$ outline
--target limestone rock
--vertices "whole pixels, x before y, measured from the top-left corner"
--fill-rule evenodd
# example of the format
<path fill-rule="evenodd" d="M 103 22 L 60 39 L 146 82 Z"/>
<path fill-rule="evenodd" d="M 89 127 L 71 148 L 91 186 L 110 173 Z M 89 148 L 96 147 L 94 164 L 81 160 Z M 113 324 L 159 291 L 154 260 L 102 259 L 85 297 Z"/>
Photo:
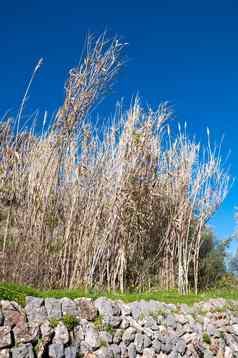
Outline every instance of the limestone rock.
<path fill-rule="evenodd" d="M 133 340 L 134 342 L 136 331 L 136 329 L 132 327 L 130 327 L 126 329 L 123 334 L 122 339 L 124 343 L 128 346 Z"/>
<path fill-rule="evenodd" d="M 61 298 L 62 310 L 63 315 L 69 315 L 75 317 L 79 319 L 80 317 L 80 313 L 75 301 L 72 300 L 68 298 L 63 298 L 62 300 Z"/>
<path fill-rule="evenodd" d="M 6 301 L 2 300 L 0 303 L 1 307 L 2 307 L 2 311 L 4 318 L 4 325 L 7 326 L 13 327 L 19 324 L 26 322 L 26 317 L 24 312 L 22 308 L 15 302 Z"/>
<path fill-rule="evenodd" d="M 26 305 L 25 309 L 27 316 L 29 322 L 36 322 L 40 324 L 41 323 L 47 319 L 47 313 L 46 309 L 44 305 L 44 299 L 41 298 L 28 296 L 26 299 Z"/>
<path fill-rule="evenodd" d="M 62 358 L 66 357 L 64 355 L 64 348 L 63 344 L 56 343 L 49 345 L 48 354 L 49 358 Z"/>
<path fill-rule="evenodd" d="M 55 334 L 53 339 L 53 343 L 58 344 L 63 344 L 63 345 L 68 343 L 69 341 L 69 334 L 68 330 L 65 325 L 61 322 L 59 322 L 59 323 L 55 329 Z"/>
<path fill-rule="evenodd" d="M 0 350 L 0 358 L 10 358 L 10 350 L 8 349 L 4 349 Z"/>
<path fill-rule="evenodd" d="M 97 315 L 97 310 L 92 300 L 90 299 L 83 298 L 81 299 L 74 300 L 76 301 L 76 305 L 79 307 L 80 314 L 80 318 L 85 319 L 89 321 L 93 321 L 96 319 Z"/>
<path fill-rule="evenodd" d="M 47 313 L 48 318 L 51 319 L 61 319 L 62 317 L 62 305 L 60 300 L 53 298 L 46 298 L 45 301 L 45 306 Z"/>
<path fill-rule="evenodd" d="M 100 347 L 100 339 L 98 331 L 97 331 L 93 325 L 88 325 L 88 326 L 85 332 L 85 343 L 89 346 L 91 350 L 95 350 Z"/>
<path fill-rule="evenodd" d="M 30 344 L 25 344 L 27 345 L 23 345 L 16 348 L 11 348 L 12 358 L 34 358 L 34 354 L 32 345 Z"/>
<path fill-rule="evenodd" d="M 11 347 L 12 342 L 11 331 L 10 327 L 6 326 L 2 326 L 4 327 L 0 327 L 0 349 Z"/>

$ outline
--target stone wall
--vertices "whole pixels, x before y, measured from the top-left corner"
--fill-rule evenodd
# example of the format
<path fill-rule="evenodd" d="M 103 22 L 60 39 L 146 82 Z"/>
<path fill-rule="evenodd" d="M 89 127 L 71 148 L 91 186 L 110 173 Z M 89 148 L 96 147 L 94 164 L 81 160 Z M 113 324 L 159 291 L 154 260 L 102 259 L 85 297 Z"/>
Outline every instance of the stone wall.
<path fill-rule="evenodd" d="M 84 298 L 72 300 L 67 298 L 59 299 L 50 298 L 44 299 L 32 297 L 27 297 L 26 304 L 24 308 L 14 302 L 0 301 L 0 358 L 21 358 L 46 357 L 63 358 L 86 357 L 113 358 L 126 357 L 133 358 L 142 357 L 146 358 L 153 357 L 214 357 L 225 358 L 238 357 L 238 302 L 218 299 L 196 304 L 191 307 L 184 304 L 180 305 L 166 304 L 155 301 L 140 301 L 128 304 L 118 301 L 111 301 L 104 298 L 100 298 L 94 301 Z"/>

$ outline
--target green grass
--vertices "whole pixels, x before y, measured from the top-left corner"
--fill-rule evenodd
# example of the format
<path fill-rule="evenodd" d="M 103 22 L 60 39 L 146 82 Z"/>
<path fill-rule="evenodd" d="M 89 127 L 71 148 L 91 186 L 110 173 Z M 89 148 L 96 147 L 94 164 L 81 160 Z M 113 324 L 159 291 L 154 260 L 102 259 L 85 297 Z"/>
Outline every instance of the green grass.
<path fill-rule="evenodd" d="M 186 296 L 182 296 L 176 291 L 165 291 L 145 292 L 141 293 L 135 292 L 127 292 L 123 294 L 99 291 L 86 291 L 82 289 L 66 289 L 44 290 L 40 290 L 25 286 L 7 283 L 0 283 L 0 299 L 10 300 L 14 300 L 23 305 L 24 305 L 26 296 L 44 297 L 42 298 L 51 297 L 59 298 L 66 297 L 74 299 L 81 297 L 89 297 L 95 299 L 102 296 L 114 299 L 120 299 L 126 302 L 130 302 L 140 300 L 157 300 L 162 302 L 179 304 L 184 303 L 190 305 L 194 303 L 212 298 L 220 298 L 238 300 L 238 289 L 228 290 L 229 289 L 223 290 L 210 290 L 196 295 L 192 293 Z"/>

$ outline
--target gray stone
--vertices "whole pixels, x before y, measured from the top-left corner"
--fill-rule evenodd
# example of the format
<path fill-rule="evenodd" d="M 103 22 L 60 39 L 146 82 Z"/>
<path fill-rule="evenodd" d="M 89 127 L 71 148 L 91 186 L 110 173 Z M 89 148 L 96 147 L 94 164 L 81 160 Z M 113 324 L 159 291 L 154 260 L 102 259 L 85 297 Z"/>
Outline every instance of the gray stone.
<path fill-rule="evenodd" d="M 210 323 L 208 324 L 206 329 L 209 336 L 214 336 L 216 331 L 216 329 L 213 324 Z"/>
<path fill-rule="evenodd" d="M 87 354 L 85 353 L 90 352 L 91 348 L 85 341 L 82 341 L 80 344 L 79 348 L 79 352 L 84 358 L 84 354 Z"/>
<path fill-rule="evenodd" d="M 48 353 L 49 358 L 64 358 L 64 348 L 63 344 L 55 343 L 54 343 L 50 345 L 49 344 Z"/>
<path fill-rule="evenodd" d="M 224 358 L 232 358 L 233 356 L 232 349 L 230 347 L 226 346 L 225 349 Z"/>
<path fill-rule="evenodd" d="M 136 349 L 136 350 L 138 353 L 142 353 L 144 348 L 144 335 L 143 335 L 140 333 L 136 333 L 134 342 Z"/>
<path fill-rule="evenodd" d="M 151 346 L 152 344 L 152 342 L 150 338 L 146 335 L 144 337 L 144 348 L 147 348 Z"/>
<path fill-rule="evenodd" d="M 30 344 L 25 344 L 27 345 L 23 345 L 16 348 L 11 348 L 12 358 L 34 358 L 34 354 L 32 345 Z"/>
<path fill-rule="evenodd" d="M 61 322 L 59 322 L 59 323 L 55 329 L 55 334 L 53 339 L 53 343 L 58 344 L 67 344 L 69 341 L 69 333 L 67 327 Z"/>
<path fill-rule="evenodd" d="M 35 297 L 28 296 L 26 299 L 26 304 L 25 309 L 27 316 L 29 322 L 34 322 L 41 323 L 45 320 L 47 319 L 47 314 L 46 309 L 44 305 L 44 299 Z"/>
<path fill-rule="evenodd" d="M 123 343 L 125 342 L 121 342 L 119 346 L 120 346 L 121 352 L 121 357 L 123 358 L 127 358 L 128 356 L 128 351 L 127 346 Z"/>
<path fill-rule="evenodd" d="M 43 322 L 40 326 L 40 331 L 41 335 L 44 339 L 44 337 L 49 337 L 49 339 L 53 336 L 54 332 L 54 330 L 51 325 L 49 321 L 47 321 Z"/>
<path fill-rule="evenodd" d="M 0 327 L 0 349 L 7 348 L 11 346 L 12 342 L 11 331 L 10 327 L 6 326 L 2 326 L 4 327 Z"/>
<path fill-rule="evenodd" d="M 120 358 L 121 356 L 121 350 L 120 346 L 116 345 L 117 344 L 112 344 L 110 347 L 111 351 L 112 349 L 113 354 L 113 358 Z"/>
<path fill-rule="evenodd" d="M 81 326 L 79 325 L 77 325 L 74 329 L 74 339 L 76 343 L 79 343 L 84 340 L 85 336 L 84 332 Z"/>
<path fill-rule="evenodd" d="M 113 343 L 118 344 L 122 341 L 122 337 L 124 332 L 124 330 L 120 329 L 116 329 L 118 330 L 115 330 L 113 339 Z"/>
<path fill-rule="evenodd" d="M 71 346 L 66 348 L 65 349 L 65 358 L 76 358 L 77 356 L 77 351 L 76 347 Z"/>
<path fill-rule="evenodd" d="M 234 352 L 238 352 L 238 344 L 234 337 L 233 336 L 229 334 L 225 334 L 224 336 L 225 340 L 225 343 L 229 346 L 231 347 Z"/>
<path fill-rule="evenodd" d="M 13 328 L 14 340 L 16 345 L 18 345 L 22 343 L 32 343 L 36 342 L 39 337 L 40 331 L 39 332 L 39 327 L 38 325 L 34 325 L 30 326 L 30 325 L 24 322 L 20 324 L 19 324 Z"/>
<path fill-rule="evenodd" d="M 166 323 L 167 327 L 172 327 L 170 328 L 176 329 L 177 327 L 177 325 L 175 317 L 172 315 L 168 315 L 166 319 Z"/>
<path fill-rule="evenodd" d="M 238 324 L 233 324 L 232 327 L 233 331 L 236 336 L 238 336 Z"/>
<path fill-rule="evenodd" d="M 99 332 L 99 337 L 102 345 L 102 342 L 104 342 L 108 345 L 112 343 L 113 342 L 113 338 L 111 334 L 110 334 L 106 331 L 103 331 Z"/>
<path fill-rule="evenodd" d="M 128 346 L 130 343 L 130 342 L 134 341 L 136 332 L 136 329 L 132 327 L 130 327 L 126 329 L 123 334 L 122 339 L 124 343 Z"/>
<path fill-rule="evenodd" d="M 128 357 L 131 358 L 136 358 L 137 354 L 136 353 L 136 348 L 134 343 L 130 343 L 132 344 L 129 344 L 128 349 Z"/>
<path fill-rule="evenodd" d="M 213 358 L 214 357 L 213 353 L 209 350 L 205 350 L 203 354 L 203 358 Z"/>
<path fill-rule="evenodd" d="M 122 319 L 120 327 L 123 329 L 127 329 L 130 325 L 130 323 L 128 319 L 127 318 L 123 318 L 125 319 Z"/>
<path fill-rule="evenodd" d="M 143 326 L 150 329 L 154 331 L 157 331 L 159 328 L 156 321 L 153 317 L 149 316 L 147 317 L 143 320 Z"/>
<path fill-rule="evenodd" d="M 146 348 L 143 350 L 143 354 L 142 357 L 145 358 L 155 358 L 156 356 L 154 349 L 150 348 Z"/>
<path fill-rule="evenodd" d="M 2 310 L 4 317 L 4 325 L 7 326 L 13 327 L 24 322 L 26 322 L 26 317 L 24 312 L 22 308 L 15 302 L 5 301 L 3 299 L 0 303 L 1 308 L 2 306 Z"/>
<path fill-rule="evenodd" d="M 122 317 L 123 316 L 127 316 L 129 315 L 130 317 L 131 313 L 131 310 L 129 306 L 123 302 L 122 301 L 118 301 L 117 303 L 120 309 Z"/>
<path fill-rule="evenodd" d="M 97 315 L 97 310 L 92 300 L 90 299 L 83 298 L 81 299 L 77 299 L 75 300 L 76 304 L 79 308 L 80 316 L 80 318 L 85 319 L 89 321 L 93 321 L 96 319 Z"/>
<path fill-rule="evenodd" d="M 99 313 L 102 317 L 104 321 L 104 322 L 109 324 L 112 316 L 113 316 L 113 312 L 112 303 L 111 301 L 105 298 L 97 298 L 94 303 Z"/>
<path fill-rule="evenodd" d="M 0 358 L 10 358 L 11 354 L 10 356 L 10 350 L 8 349 L 4 349 L 0 350 Z"/>
<path fill-rule="evenodd" d="M 131 310 L 133 318 L 136 320 L 137 320 L 140 318 L 144 319 L 143 318 L 152 314 L 155 314 L 160 311 L 165 309 L 165 305 L 157 301 L 152 301 L 154 300 L 146 301 L 142 300 L 138 302 L 133 302 L 129 304 L 128 305 Z"/>
<path fill-rule="evenodd" d="M 162 343 L 161 346 L 161 351 L 164 353 L 168 354 L 172 351 L 173 347 L 171 343 L 169 342 L 164 343 L 166 344 Z"/>
<path fill-rule="evenodd" d="M 159 340 L 157 339 L 153 341 L 153 345 L 152 345 L 156 353 L 159 354 L 161 350 L 161 344 Z"/>
<path fill-rule="evenodd" d="M 183 356 L 185 354 L 186 348 L 186 344 L 184 340 L 183 339 L 179 339 L 176 344 L 175 351 L 176 349 L 176 353 L 177 352 Z"/>
<path fill-rule="evenodd" d="M 2 312 L 0 308 L 0 325 L 1 327 L 4 323 L 4 317 Z"/>
<path fill-rule="evenodd" d="M 44 299 L 39 297 L 29 296 L 27 296 L 26 299 L 26 305 L 36 308 L 40 307 L 44 305 Z"/>
<path fill-rule="evenodd" d="M 98 332 L 93 325 L 88 325 L 88 326 L 85 332 L 85 343 L 91 348 L 89 349 L 95 350 L 100 347 L 101 341 L 100 343 L 100 338 Z"/>
<path fill-rule="evenodd" d="M 62 311 L 63 315 L 69 315 L 75 317 L 79 319 L 80 318 L 80 314 L 79 309 L 77 306 L 76 302 L 68 298 L 63 298 L 59 301 L 61 301 L 62 307 Z"/>
<path fill-rule="evenodd" d="M 121 311 L 120 307 L 117 302 L 112 302 L 112 311 L 114 316 L 119 316 L 121 315 Z"/>
<path fill-rule="evenodd" d="M 102 347 L 96 351 L 94 356 L 93 354 L 92 357 L 101 358 L 114 358 L 113 353 L 113 351 L 108 347 Z"/>
<path fill-rule="evenodd" d="M 122 319 L 121 317 L 117 316 L 111 316 L 109 320 L 108 319 L 108 324 L 112 326 L 114 328 L 118 328 L 120 326 Z"/>
<path fill-rule="evenodd" d="M 186 324 L 188 321 L 187 317 L 184 315 L 180 314 L 176 314 L 175 317 L 176 321 L 182 325 Z"/>
<path fill-rule="evenodd" d="M 45 306 L 47 313 L 48 318 L 51 319 L 61 319 L 62 317 L 62 307 L 61 303 L 59 299 L 51 298 L 46 298 L 45 301 Z"/>

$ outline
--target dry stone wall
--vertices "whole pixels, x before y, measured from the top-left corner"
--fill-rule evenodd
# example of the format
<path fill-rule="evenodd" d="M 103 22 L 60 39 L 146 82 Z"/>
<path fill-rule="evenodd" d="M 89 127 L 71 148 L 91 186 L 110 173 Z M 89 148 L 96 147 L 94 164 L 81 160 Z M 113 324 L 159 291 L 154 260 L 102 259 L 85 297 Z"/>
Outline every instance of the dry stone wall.
<path fill-rule="evenodd" d="M 104 298 L 100 298 L 94 301 L 86 298 L 72 300 L 67 298 L 60 299 L 50 298 L 45 299 L 33 297 L 27 297 L 26 304 L 24 308 L 13 302 L 0 300 L 0 358 L 32 358 L 36 357 L 67 358 L 81 357 L 92 358 L 135 358 L 142 357 L 146 358 L 159 357 L 201 357 L 208 358 L 212 357 L 227 358 L 238 357 L 238 302 L 217 299 L 195 304 L 191 307 L 184 304 L 180 305 L 167 304 L 155 301 L 140 301 L 127 304 L 120 301 L 114 301 Z"/>

